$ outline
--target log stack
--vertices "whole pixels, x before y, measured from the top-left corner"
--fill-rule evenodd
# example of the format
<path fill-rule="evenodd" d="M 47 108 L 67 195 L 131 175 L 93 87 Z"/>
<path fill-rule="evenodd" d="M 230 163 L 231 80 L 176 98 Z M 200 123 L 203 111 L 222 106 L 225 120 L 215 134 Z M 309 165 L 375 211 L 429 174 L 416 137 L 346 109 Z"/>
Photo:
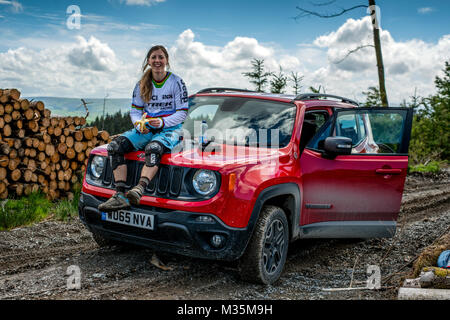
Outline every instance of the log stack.
<path fill-rule="evenodd" d="M 91 150 L 97 146 L 109 143 L 111 139 L 107 131 L 100 131 L 95 127 L 87 127 L 85 117 L 51 117 L 51 111 L 40 101 L 31 101 L 20 98 L 20 92 L 16 89 L 0 89 L 0 199 L 6 199 L 10 195 L 17 196 L 28 195 L 40 189 L 50 200 L 72 198 L 72 190 L 74 185 L 80 183 L 79 178 L 84 173 Z"/>

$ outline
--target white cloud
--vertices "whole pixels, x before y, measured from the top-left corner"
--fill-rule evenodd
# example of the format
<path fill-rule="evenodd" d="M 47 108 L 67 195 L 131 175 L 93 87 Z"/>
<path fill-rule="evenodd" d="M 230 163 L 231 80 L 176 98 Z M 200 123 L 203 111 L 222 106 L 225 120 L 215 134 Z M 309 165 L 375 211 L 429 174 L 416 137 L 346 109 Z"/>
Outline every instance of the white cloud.
<path fill-rule="evenodd" d="M 348 19 L 344 25 L 340 27 L 337 31 L 332 32 L 327 35 L 319 36 L 314 42 L 315 45 L 319 47 L 329 47 L 331 44 L 336 45 L 343 47 L 347 46 L 349 44 L 359 43 L 368 39 L 367 35 L 372 31 L 372 26 L 370 22 L 370 17 L 366 17 L 364 20 L 365 23 L 361 23 L 361 20 Z"/>
<path fill-rule="evenodd" d="M 77 67 L 97 71 L 112 71 L 117 69 L 118 63 L 116 59 L 114 51 L 106 44 L 91 36 L 88 42 L 81 36 L 77 36 L 78 43 L 68 52 L 68 58 L 71 64 Z"/>
<path fill-rule="evenodd" d="M 144 58 L 146 53 L 145 50 L 142 50 L 132 49 L 130 53 L 133 58 L 139 59 Z"/>
<path fill-rule="evenodd" d="M 23 11 L 23 6 L 18 1 L 14 0 L 0 0 L 0 5 L 11 5 L 12 7 L 12 11 L 17 13 Z"/>
<path fill-rule="evenodd" d="M 378 79 L 374 47 L 366 47 L 348 56 L 343 62 L 339 63 L 351 50 L 364 45 L 373 45 L 370 16 L 359 20 L 349 19 L 338 30 L 317 38 L 314 44 L 327 50 L 328 60 L 325 64 L 325 69 L 320 72 L 315 71 L 316 77 L 321 78 L 325 87 L 330 92 L 347 95 L 354 98 L 362 98 L 361 92 L 371 85 L 378 85 Z M 416 87 L 421 95 L 428 95 L 434 92 L 434 79 L 443 67 L 450 51 L 450 35 L 445 35 L 436 43 L 429 43 L 416 39 L 401 42 L 395 40 L 387 30 L 380 30 L 387 89 L 390 102 L 398 103 L 412 95 Z"/>
<path fill-rule="evenodd" d="M 238 37 L 221 47 L 209 46 L 196 40 L 193 30 L 187 30 L 182 33 L 170 50 L 173 70 L 184 78 L 192 93 L 202 88 L 216 86 L 254 88 L 241 73 L 251 70 L 251 58 L 264 59 L 266 70 L 277 72 L 280 64 L 285 73 L 298 72 L 304 76 L 303 91 L 310 87 L 325 87 L 327 92 L 359 100 L 363 99 L 362 93 L 370 86 L 378 86 L 378 78 L 374 47 L 366 47 L 350 55 L 342 63 L 336 63 L 345 57 L 349 51 L 363 45 L 373 45 L 370 16 L 359 20 L 350 19 L 335 31 L 317 38 L 313 43 L 300 45 L 296 52 L 284 52 L 275 45 L 260 44 L 255 38 Z M 438 43 L 428 43 L 415 39 L 404 42 L 397 42 L 387 30 L 381 30 L 381 37 L 388 94 L 391 103 L 398 104 L 404 99 L 408 99 L 417 87 L 419 94 L 425 96 L 435 92 L 434 79 L 443 67 L 450 51 L 450 35 L 442 37 Z M 292 93 L 292 88 L 287 88 L 286 93 Z"/>
<path fill-rule="evenodd" d="M 93 37 L 87 40 L 79 36 L 74 43 L 62 45 L 58 48 L 52 48 L 37 50 L 21 47 L 0 53 L 0 82 L 6 87 L 14 87 L 20 89 L 24 95 L 79 97 L 101 97 L 106 90 L 114 89 L 114 97 L 121 97 L 128 96 L 131 89 L 138 77 L 138 64 L 125 64 L 116 57 L 113 50 L 106 44 Z"/>
<path fill-rule="evenodd" d="M 175 73 L 180 74 L 185 80 L 189 87 L 195 91 L 205 87 L 220 86 L 250 88 L 248 81 L 241 73 L 250 71 L 252 58 L 264 59 L 266 68 L 273 70 L 277 70 L 280 63 L 284 69 L 287 66 L 297 66 L 299 63 L 297 57 L 282 55 L 280 61 L 274 59 L 275 50 L 269 46 L 261 44 L 254 38 L 241 37 L 237 37 L 222 47 L 213 46 L 209 46 L 195 40 L 195 35 L 192 30 L 188 29 L 181 34 L 176 41 L 174 46 L 170 48 L 171 62 Z"/>
<path fill-rule="evenodd" d="M 359 100 L 363 99 L 362 92 L 378 84 L 375 54 L 371 46 L 355 52 L 342 62 L 338 63 L 349 51 L 361 45 L 372 44 L 372 31 L 369 17 L 358 20 L 350 19 L 335 31 L 319 37 L 312 43 L 299 44 L 295 49 L 287 50 L 275 43 L 266 44 L 249 37 L 236 37 L 221 46 L 215 46 L 199 41 L 193 31 L 188 29 L 183 32 L 168 46 L 171 70 L 185 79 L 190 95 L 203 88 L 219 86 L 254 89 L 243 73 L 251 70 L 252 58 L 264 59 L 266 71 L 278 72 L 280 65 L 286 74 L 297 72 L 304 76 L 302 84 L 304 92 L 310 86 L 325 87 L 327 93 L 340 95 Z M 33 45 L 32 39 L 21 39 L 16 48 L 0 53 L 0 83 L 6 87 L 17 87 L 26 95 L 41 95 L 79 97 L 103 97 L 106 89 L 114 97 L 130 97 L 134 85 L 141 75 L 140 67 L 149 46 L 165 42 L 155 36 L 146 40 L 146 45 L 130 36 L 122 38 L 118 41 L 116 36 L 87 38 L 78 37 L 69 42 L 47 43 L 45 47 Z M 426 96 L 435 92 L 434 79 L 441 71 L 450 51 L 450 35 L 445 35 L 435 44 L 416 39 L 405 41 L 396 41 L 387 30 L 381 30 L 381 34 L 388 96 L 391 103 L 397 104 L 414 93 L 416 87 L 419 95 Z M 285 92 L 293 93 L 290 86 Z M 36 38 L 37 42 L 42 43 L 42 39 Z"/>
<path fill-rule="evenodd" d="M 165 2 L 167 0 L 120 0 L 121 3 L 125 2 L 126 5 L 130 5 L 131 6 L 135 5 L 138 6 L 150 6 L 154 4 Z"/>
<path fill-rule="evenodd" d="M 430 7 L 422 7 L 424 8 L 419 8 L 418 11 L 418 13 L 422 14 L 426 14 L 430 13 L 434 11 L 434 9 Z"/>

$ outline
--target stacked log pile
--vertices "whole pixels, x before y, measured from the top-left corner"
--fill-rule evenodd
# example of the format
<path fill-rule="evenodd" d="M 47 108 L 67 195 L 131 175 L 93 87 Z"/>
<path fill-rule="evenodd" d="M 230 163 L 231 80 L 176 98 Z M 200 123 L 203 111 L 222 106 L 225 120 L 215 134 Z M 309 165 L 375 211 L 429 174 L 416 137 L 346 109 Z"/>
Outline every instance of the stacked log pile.
<path fill-rule="evenodd" d="M 15 89 L 0 89 L 0 199 L 6 199 L 10 195 L 22 196 L 41 190 L 50 200 L 72 198 L 72 190 L 74 185 L 80 183 L 79 179 L 86 168 L 88 156 L 94 147 L 108 143 L 112 140 L 107 131 L 100 131 L 95 127 L 87 127 L 85 117 L 51 117 L 51 111 L 40 101 L 31 101 L 20 98 L 20 92 Z"/>

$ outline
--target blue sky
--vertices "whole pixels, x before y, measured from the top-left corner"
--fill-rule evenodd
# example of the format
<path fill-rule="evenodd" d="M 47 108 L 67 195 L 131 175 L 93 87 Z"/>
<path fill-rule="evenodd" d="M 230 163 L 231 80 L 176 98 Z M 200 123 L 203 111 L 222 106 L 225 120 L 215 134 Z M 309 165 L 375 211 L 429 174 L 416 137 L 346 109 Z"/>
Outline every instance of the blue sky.
<path fill-rule="evenodd" d="M 148 48 L 154 44 L 163 44 L 170 49 L 173 71 L 185 78 L 192 91 L 211 85 L 250 86 L 241 73 L 248 70 L 251 58 L 257 55 L 265 60 L 268 68 L 274 71 L 281 66 L 285 72 L 299 72 L 305 75 L 305 87 L 321 84 L 336 93 L 359 97 L 361 91 L 376 83 L 376 75 L 366 62 L 373 63 L 370 50 L 362 52 L 346 64 L 336 65 L 333 61 L 358 45 L 370 43 L 365 9 L 358 9 L 332 19 L 309 17 L 293 19 L 298 13 L 297 6 L 329 13 L 335 12 L 342 8 L 364 3 L 368 0 L 338 0 L 330 6 L 313 6 L 311 2 L 324 3 L 331 0 L 287 0 L 277 1 L 135 0 L 63 1 L 0 0 L 0 84 L 21 86 L 29 94 L 73 96 L 78 92 L 91 97 L 102 97 L 106 91 L 117 97 L 126 97 L 139 75 L 139 66 Z M 424 0 L 377 0 L 381 13 L 381 27 L 385 33 L 386 67 L 392 70 L 391 91 L 396 92 L 395 101 L 407 96 L 414 88 L 398 91 L 396 84 L 403 75 L 408 82 L 427 72 L 426 78 L 413 84 L 423 95 L 432 93 L 434 76 L 442 69 L 444 61 L 449 59 L 446 36 L 450 36 L 450 1 Z M 80 30 L 69 30 L 66 25 L 68 5 L 78 5 L 82 13 Z M 30 70 L 29 79 L 19 79 L 7 67 L 12 64 Z M 415 62 L 425 50 L 431 59 L 420 67 L 420 74 L 413 72 Z M 409 61 L 396 61 L 399 52 L 408 55 Z M 46 75 L 50 68 L 57 76 Z M 349 82 L 347 86 L 337 85 L 345 81 Z"/>
<path fill-rule="evenodd" d="M 0 5 L 0 27 L 7 29 L 14 30 L 17 35 L 45 31 L 49 25 L 64 25 L 67 16 L 66 9 L 69 5 L 75 4 L 79 6 L 83 15 L 82 21 L 91 22 L 101 17 L 115 23 L 134 25 L 145 23 L 160 26 L 157 31 L 166 36 L 168 42 L 173 41 L 178 34 L 189 28 L 198 34 L 199 39 L 212 44 L 222 45 L 236 36 L 254 37 L 263 42 L 276 42 L 285 47 L 293 47 L 295 43 L 312 41 L 319 35 L 335 30 L 349 18 L 359 18 L 365 14 L 365 8 L 357 9 L 337 18 L 323 19 L 312 17 L 293 19 L 299 12 L 295 7 L 300 6 L 309 9 L 316 9 L 322 12 L 337 12 L 341 7 L 345 8 L 360 4 L 366 4 L 366 0 L 339 0 L 334 4 L 322 7 L 315 7 L 311 5 L 313 1 L 291 0 L 274 1 L 242 0 L 213 1 L 209 0 L 168 0 L 148 6 L 128 5 L 123 1 L 116 0 L 84 1 L 56 1 L 44 0 L 34 1 L 26 0 L 21 2 L 24 11 L 11 14 L 6 5 Z M 406 40 L 416 38 L 428 41 L 436 41 L 444 34 L 450 31 L 450 1 L 434 0 L 378 0 L 377 3 L 382 9 L 381 15 L 382 27 L 389 30 L 397 40 Z M 430 8 L 430 12 L 422 14 L 417 11 L 421 8 Z M 328 2 L 327 0 L 320 0 L 315 3 Z"/>

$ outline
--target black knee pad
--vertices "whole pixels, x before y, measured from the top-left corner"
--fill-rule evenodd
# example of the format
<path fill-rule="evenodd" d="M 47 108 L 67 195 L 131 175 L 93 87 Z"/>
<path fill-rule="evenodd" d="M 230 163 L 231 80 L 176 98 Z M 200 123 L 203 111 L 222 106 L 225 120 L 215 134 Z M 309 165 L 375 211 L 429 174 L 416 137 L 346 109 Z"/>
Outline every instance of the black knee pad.
<path fill-rule="evenodd" d="M 157 141 L 152 141 L 146 146 L 145 151 L 145 162 L 146 166 L 151 167 L 157 166 L 160 162 L 161 158 L 165 151 L 165 146 L 161 143 Z"/>
<path fill-rule="evenodd" d="M 125 154 L 134 150 L 134 148 L 132 144 L 129 139 L 123 136 L 119 136 L 109 143 L 107 148 L 108 154 L 111 158 L 111 162 L 112 170 L 115 170 L 117 167 L 126 163 L 125 160 L 124 156 Z"/>

